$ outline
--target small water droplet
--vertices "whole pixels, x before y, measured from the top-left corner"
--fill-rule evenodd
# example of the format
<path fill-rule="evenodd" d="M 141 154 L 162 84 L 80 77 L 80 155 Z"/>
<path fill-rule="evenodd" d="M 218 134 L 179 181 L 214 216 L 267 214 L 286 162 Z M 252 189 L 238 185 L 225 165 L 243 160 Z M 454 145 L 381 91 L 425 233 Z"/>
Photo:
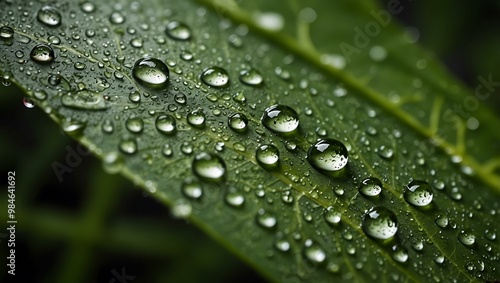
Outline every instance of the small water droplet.
<path fill-rule="evenodd" d="M 24 106 L 25 106 L 25 107 L 30 109 L 35 107 L 35 105 L 33 101 L 29 98 L 28 97 L 24 97 L 22 101 Z"/>
<path fill-rule="evenodd" d="M 326 222 L 331 225 L 335 225 L 334 226 L 339 224 L 341 220 L 341 212 L 336 210 L 333 206 L 330 206 L 324 210 L 324 214 L 323 215 Z"/>
<path fill-rule="evenodd" d="M 417 251 L 422 251 L 424 247 L 424 245 L 422 241 L 420 240 L 414 240 L 412 244 L 412 248 Z"/>
<path fill-rule="evenodd" d="M 291 245 L 290 244 L 287 240 L 283 239 L 282 239 L 275 241 L 275 248 L 282 252 L 286 252 L 290 250 Z"/>
<path fill-rule="evenodd" d="M 348 161 L 348 152 L 344 144 L 337 140 L 333 139 L 322 139 L 317 142 L 309 148 L 308 152 L 307 159 L 311 165 L 317 169 L 331 172 L 335 172 L 341 170 L 347 165 Z"/>
<path fill-rule="evenodd" d="M 377 152 L 379 156 L 385 159 L 389 160 L 393 158 L 394 153 L 393 149 L 387 146 L 383 145 L 381 146 L 380 146 Z"/>
<path fill-rule="evenodd" d="M 171 212 L 174 217 L 183 219 L 188 217 L 191 215 L 192 211 L 192 207 L 190 203 L 185 200 L 181 199 L 179 199 L 173 204 Z"/>
<path fill-rule="evenodd" d="M 394 260 L 403 263 L 407 261 L 409 256 L 408 253 L 407 249 L 403 246 L 399 245 L 394 245 L 392 248 L 393 252 L 392 256 Z"/>
<path fill-rule="evenodd" d="M 187 99 L 186 95 L 182 93 L 179 93 L 175 95 L 174 99 L 177 103 L 182 104 L 186 104 Z"/>
<path fill-rule="evenodd" d="M 0 39 L 4 40 L 8 40 L 14 37 L 14 31 L 11 27 L 7 26 L 3 26 L 1 27 L 0 28 Z"/>
<path fill-rule="evenodd" d="M 184 50 L 182 52 L 181 50 L 180 58 L 186 61 L 189 61 L 193 59 L 194 57 L 193 55 L 190 51 Z"/>
<path fill-rule="evenodd" d="M 475 235 L 468 231 L 464 230 L 462 230 L 458 235 L 458 240 L 464 245 L 469 247 L 471 246 L 475 243 L 475 239 L 476 239 Z"/>
<path fill-rule="evenodd" d="M 198 110 L 194 110 L 187 115 L 187 122 L 192 126 L 197 128 L 201 128 L 204 127 L 205 123 L 205 114 L 204 114 L 202 109 L 196 109 Z"/>
<path fill-rule="evenodd" d="M 125 16 L 119 12 L 114 12 L 110 15 L 109 19 L 112 24 L 123 24 L 121 23 L 125 22 Z"/>
<path fill-rule="evenodd" d="M 225 196 L 225 200 L 227 204 L 233 207 L 237 208 L 242 207 L 245 201 L 245 198 L 243 194 L 235 190 L 230 190 Z"/>
<path fill-rule="evenodd" d="M 188 26 L 180 22 L 176 21 L 172 21 L 167 25 L 166 30 L 166 34 L 171 38 L 177 40 L 189 40 L 191 36 L 191 31 Z"/>
<path fill-rule="evenodd" d="M 442 228 L 444 228 L 448 227 L 449 223 L 449 220 L 447 216 L 443 215 L 438 215 L 435 220 L 436 225 L 437 225 Z"/>
<path fill-rule="evenodd" d="M 37 91 L 34 91 L 33 96 L 38 100 L 42 101 L 46 99 L 47 97 L 47 93 L 45 91 L 41 90 Z"/>
<path fill-rule="evenodd" d="M 170 135 L 176 132 L 176 122 L 175 118 L 171 115 L 165 114 L 161 114 L 156 118 L 155 125 L 157 130 L 165 134 Z"/>
<path fill-rule="evenodd" d="M 320 245 L 316 243 L 309 239 L 305 241 L 305 246 L 303 251 L 305 258 L 312 262 L 317 264 L 322 263 L 326 260 L 326 256 L 327 257 L 325 252 Z"/>
<path fill-rule="evenodd" d="M 215 67 L 213 67 L 207 68 L 207 69 L 203 71 L 200 77 L 201 80 L 206 84 L 213 87 L 224 87 L 228 84 L 229 80 L 229 76 L 227 72 L 227 71 L 222 68 L 213 66 Z"/>
<path fill-rule="evenodd" d="M 294 131 L 298 128 L 299 124 L 299 118 L 297 113 L 291 108 L 287 106 L 283 105 L 274 105 L 265 109 L 261 120 L 263 125 L 268 129 L 276 133 L 290 133 Z"/>
<path fill-rule="evenodd" d="M 487 239 L 491 241 L 497 240 L 496 239 L 496 233 L 495 231 L 491 229 L 486 229 L 488 230 L 485 230 L 484 234 Z"/>
<path fill-rule="evenodd" d="M 262 145 L 257 148 L 255 155 L 256 159 L 261 166 L 266 169 L 274 169 L 278 167 L 279 165 L 279 150 L 273 145 L 268 144 L 270 145 Z"/>
<path fill-rule="evenodd" d="M 370 209 L 365 215 L 363 219 L 362 226 L 363 230 L 367 235 L 376 239 L 385 240 L 390 238 L 394 236 L 398 230 L 398 226 L 397 219 L 394 213 L 388 209 L 384 207 L 379 206 Z"/>
<path fill-rule="evenodd" d="M 203 188 L 201 184 L 197 181 L 190 178 L 190 179 L 185 180 L 182 185 L 182 193 L 187 197 L 193 199 L 199 199 L 202 197 L 203 193 Z"/>
<path fill-rule="evenodd" d="M 371 197 L 377 196 L 381 193 L 382 189 L 383 186 L 381 181 L 377 178 L 373 177 L 369 177 L 369 178 L 364 179 L 361 183 L 359 190 L 364 196 Z"/>
<path fill-rule="evenodd" d="M 38 11 L 37 16 L 38 21 L 48 26 L 53 27 L 57 26 L 61 24 L 61 14 L 54 8 L 50 6 L 44 6 Z"/>
<path fill-rule="evenodd" d="M 64 93 L 61 97 L 61 102 L 64 106 L 69 107 L 74 109 L 95 110 L 104 110 L 108 108 L 103 97 L 100 93 L 94 92 L 85 89 L 75 93 Z"/>
<path fill-rule="evenodd" d="M 119 145 L 119 149 L 124 153 L 128 154 L 132 154 L 136 153 L 137 149 L 137 144 L 135 140 L 136 139 L 128 138 L 126 139 L 122 139 Z"/>
<path fill-rule="evenodd" d="M 86 13 L 91 13 L 95 11 L 95 5 L 91 2 L 82 2 L 80 6 L 82 11 Z"/>
<path fill-rule="evenodd" d="M 256 220 L 259 225 L 265 228 L 270 229 L 275 227 L 277 223 L 277 220 L 273 213 L 268 212 L 261 208 L 262 209 L 259 209 L 256 216 Z"/>
<path fill-rule="evenodd" d="M 137 61 L 134 65 L 132 73 L 137 82 L 144 86 L 148 88 L 155 89 L 162 89 L 166 87 L 168 83 L 169 75 L 169 70 L 165 63 L 157 59 L 153 58 L 142 58 Z"/>
<path fill-rule="evenodd" d="M 43 44 L 38 44 L 31 50 L 30 55 L 31 59 L 32 59 L 38 63 L 45 64 L 50 63 L 55 60 L 55 55 L 54 51 L 49 45 Z"/>
<path fill-rule="evenodd" d="M 113 122 L 109 120 L 105 120 L 103 123 L 101 129 L 102 127 L 103 132 L 108 133 L 108 134 L 113 132 L 114 130 L 114 126 Z"/>
<path fill-rule="evenodd" d="M 62 128 L 65 133 L 71 136 L 80 136 L 83 132 L 86 126 L 86 124 L 87 123 L 74 120 L 65 120 L 62 124 Z"/>
<path fill-rule="evenodd" d="M 122 155 L 115 151 L 114 151 L 107 153 L 103 158 L 103 170 L 109 174 L 115 174 L 121 171 L 123 167 L 124 163 L 124 159 L 123 159 Z"/>
<path fill-rule="evenodd" d="M 173 154 L 173 150 L 171 146 L 169 145 L 171 144 L 165 144 L 162 148 L 162 154 L 166 157 L 171 157 Z"/>
<path fill-rule="evenodd" d="M 144 123 L 142 119 L 139 117 L 133 117 L 128 119 L 127 119 L 125 124 L 128 131 L 132 132 L 133 133 L 138 133 L 142 132 Z"/>
<path fill-rule="evenodd" d="M 135 48 L 141 48 L 143 45 L 143 39 L 141 38 L 133 38 L 130 42 L 131 46 Z"/>
<path fill-rule="evenodd" d="M 223 180 L 225 176 L 226 172 L 226 166 L 222 158 L 217 155 L 205 152 L 200 152 L 194 157 L 192 166 L 194 174 L 200 178 L 206 181 L 211 181 L 215 182 Z"/>
<path fill-rule="evenodd" d="M 228 124 L 231 129 L 237 132 L 245 132 L 247 128 L 248 123 L 248 119 L 245 114 L 240 113 L 237 113 L 230 115 L 228 119 Z"/>
<path fill-rule="evenodd" d="M 240 72 L 240 76 L 239 78 L 241 82 L 247 85 L 252 86 L 258 86 L 262 84 L 263 82 L 263 78 L 261 74 L 257 70 L 253 69 L 248 69 Z"/>
<path fill-rule="evenodd" d="M 412 180 L 404 189 L 404 197 L 407 202 L 415 206 L 419 206 L 420 207 L 428 205 L 432 202 L 433 196 L 433 192 L 431 187 L 426 181 Z"/>

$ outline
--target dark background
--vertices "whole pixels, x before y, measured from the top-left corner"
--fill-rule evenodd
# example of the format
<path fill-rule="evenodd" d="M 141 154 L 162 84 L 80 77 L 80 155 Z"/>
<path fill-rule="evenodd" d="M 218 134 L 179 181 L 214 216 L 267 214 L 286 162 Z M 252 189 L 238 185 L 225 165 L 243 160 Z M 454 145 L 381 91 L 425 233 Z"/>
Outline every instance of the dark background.
<path fill-rule="evenodd" d="M 13 86 L 0 86 L 0 147 L 2 176 L 7 176 L 6 171 L 16 170 L 16 215 L 18 222 L 16 233 L 16 280 L 25 279 L 24 282 L 234 282 L 249 282 L 264 281 L 254 271 L 186 221 L 173 219 L 168 209 L 120 176 L 110 176 L 102 171 L 100 161 L 91 156 L 82 156 L 81 160 L 71 159 L 77 164 L 71 173 L 64 173 L 60 183 L 52 167 L 53 163 L 67 164 L 68 152 L 79 149 L 79 145 L 63 134 L 40 108 L 27 109 L 22 102 L 23 94 Z M 495 81 L 500 81 L 499 67 L 500 59 L 500 1 L 441 0 L 437 1 L 412 1 L 398 17 L 404 25 L 417 28 L 420 34 L 419 43 L 436 54 L 454 75 L 473 89 L 477 84 L 477 77 L 492 75 Z M 488 103 L 497 110 L 500 105 L 499 90 L 495 90 Z M 6 233 L 3 229 L 0 233 L 0 247 L 2 258 L 6 253 Z M 6 265 L 0 267 L 2 282 L 14 282 L 11 277 L 6 277 Z M 2 222 L 6 213 L 6 196 L 2 192 Z M 121 281 L 116 275 L 123 272 L 133 280 Z"/>

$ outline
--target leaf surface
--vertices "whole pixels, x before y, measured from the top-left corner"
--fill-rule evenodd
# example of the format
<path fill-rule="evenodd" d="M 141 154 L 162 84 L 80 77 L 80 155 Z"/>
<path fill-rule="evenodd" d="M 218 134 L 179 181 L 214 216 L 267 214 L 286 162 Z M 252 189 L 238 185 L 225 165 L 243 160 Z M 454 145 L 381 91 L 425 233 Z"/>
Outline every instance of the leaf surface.
<path fill-rule="evenodd" d="M 2 29 L 0 69 L 4 80 L 16 83 L 69 134 L 88 147 L 101 158 L 105 171 L 123 174 L 171 207 L 174 215 L 187 218 L 246 260 L 273 281 L 447 281 L 450 277 L 459 281 L 499 279 L 500 273 L 495 264 L 499 256 L 499 246 L 496 238 L 499 209 L 498 145 L 499 135 L 494 129 L 498 119 L 486 106 L 480 105 L 462 115 L 452 108 L 478 96 L 451 78 L 431 56 L 419 48 L 391 18 L 385 21 L 377 21 L 387 10 L 368 1 L 358 3 L 310 1 L 303 7 L 297 0 L 286 4 L 276 1 L 158 1 L 151 0 L 140 2 L 101 3 L 68 1 L 50 3 L 6 4 L 0 15 Z M 320 139 L 336 139 L 348 149 L 348 164 L 339 172 L 326 172 L 311 165 L 311 147 Z M 263 126 L 264 111 L 275 104 L 287 106 L 297 113 L 298 129 L 287 134 L 296 124 L 293 117 Z M 382 189 L 377 197 L 361 193 L 362 182 L 369 177 L 380 180 Z M 413 180 L 426 182 L 432 187 L 424 193 L 405 197 L 406 188 Z M 368 228 L 368 217 L 376 217 L 373 208 L 380 215 L 389 210 L 395 217 L 376 222 L 380 230 Z M 148 68 L 154 60 L 144 61 L 140 72 L 138 62 L 143 58 L 155 58 L 169 67 L 168 80 L 164 71 Z M 365 33 L 377 25 L 363 46 L 356 43 L 358 30 Z M 393 231 L 397 222 L 397 233 L 386 240 L 375 239 Z M 279 152 L 279 163 L 273 164 L 274 148 Z M 345 48 L 349 45 L 359 51 L 348 55 Z M 418 206 L 431 196 L 431 204 Z M 335 162 L 340 162 L 336 155 L 328 155 Z"/>

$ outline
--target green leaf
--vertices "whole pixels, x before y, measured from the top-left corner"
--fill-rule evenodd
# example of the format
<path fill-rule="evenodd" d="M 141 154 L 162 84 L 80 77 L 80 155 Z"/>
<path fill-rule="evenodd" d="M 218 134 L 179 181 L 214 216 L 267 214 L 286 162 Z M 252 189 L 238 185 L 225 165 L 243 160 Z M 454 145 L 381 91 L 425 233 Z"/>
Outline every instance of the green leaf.
<path fill-rule="evenodd" d="M 499 142 L 498 118 L 479 101 L 487 95 L 471 91 L 450 77 L 431 55 L 420 49 L 394 21 L 393 7 L 379 7 L 371 1 L 307 1 L 307 7 L 297 1 L 170 1 L 115 2 L 111 3 L 67 1 L 45 3 L 5 4 L 0 14 L 1 32 L 1 71 L 5 83 L 14 82 L 67 133 L 85 145 L 102 160 L 105 171 L 122 174 L 171 207 L 174 215 L 189 219 L 273 281 L 442 281 L 497 280 L 500 276 L 496 263 L 500 255 L 497 234 L 500 185 L 498 147 L 488 146 Z M 478 81 L 482 91 L 488 91 L 488 77 Z"/>

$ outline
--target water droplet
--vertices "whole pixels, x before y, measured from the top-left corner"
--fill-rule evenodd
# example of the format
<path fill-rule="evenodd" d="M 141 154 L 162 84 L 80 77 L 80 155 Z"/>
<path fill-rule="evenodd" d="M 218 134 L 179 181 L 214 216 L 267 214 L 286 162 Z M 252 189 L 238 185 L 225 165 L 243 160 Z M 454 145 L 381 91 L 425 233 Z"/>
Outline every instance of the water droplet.
<path fill-rule="evenodd" d="M 407 202 L 415 206 L 425 206 L 430 204 L 433 198 L 433 192 L 431 186 L 427 182 L 423 181 L 413 180 L 404 188 L 404 197 Z"/>
<path fill-rule="evenodd" d="M 259 146 L 257 150 L 255 155 L 256 159 L 260 165 L 266 169 L 274 169 L 278 167 L 279 165 L 279 150 L 273 145 L 268 144 L 270 145 L 263 145 Z"/>
<path fill-rule="evenodd" d="M 69 107 L 74 109 L 95 110 L 103 110 L 107 109 L 105 101 L 103 97 L 100 93 L 93 92 L 84 89 L 80 91 L 75 94 L 71 93 L 64 93 L 61 97 L 61 102 L 64 106 Z"/>
<path fill-rule="evenodd" d="M 282 252 L 286 252 L 290 250 L 291 245 L 290 244 L 287 240 L 283 239 L 282 239 L 275 241 L 275 248 Z"/>
<path fill-rule="evenodd" d="M 229 80 L 229 76 L 226 70 L 223 69 L 219 67 L 214 66 L 204 70 L 200 77 L 201 80 L 206 84 L 213 87 L 224 87 L 228 84 Z"/>
<path fill-rule="evenodd" d="M 142 85 L 148 88 L 157 89 L 162 89 L 166 87 L 168 82 L 169 76 L 169 70 L 166 64 L 159 60 L 154 58 L 142 58 L 135 62 L 132 73 L 135 79 Z"/>
<path fill-rule="evenodd" d="M 194 57 L 193 55 L 190 51 L 184 50 L 182 52 L 181 50 L 180 58 L 186 61 L 189 61 L 193 59 Z"/>
<path fill-rule="evenodd" d="M 135 48 L 141 48 L 143 45 L 143 39 L 141 38 L 133 38 L 130 42 L 131 46 Z"/>
<path fill-rule="evenodd" d="M 445 260 L 445 257 L 443 255 L 439 254 L 440 255 L 436 255 L 436 258 L 435 256 L 434 261 L 438 264 L 443 264 Z"/>
<path fill-rule="evenodd" d="M 187 197 L 193 199 L 199 199 L 202 197 L 203 193 L 203 189 L 201 184 L 197 181 L 190 178 L 190 179 L 185 180 L 182 185 L 182 193 Z"/>
<path fill-rule="evenodd" d="M 341 212 L 333 208 L 335 207 L 330 206 L 324 210 L 324 214 L 323 215 L 326 222 L 331 225 L 337 225 L 340 223 L 341 219 Z"/>
<path fill-rule="evenodd" d="M 359 190 L 364 196 L 371 197 L 377 196 L 381 193 L 382 189 L 382 182 L 377 178 L 373 177 L 369 177 L 369 178 L 364 179 L 361 183 Z"/>
<path fill-rule="evenodd" d="M 166 114 L 162 114 L 157 117 L 155 122 L 156 128 L 159 131 L 165 134 L 169 135 L 175 133 L 176 129 L 176 121 L 174 117 L 170 115 Z"/>
<path fill-rule="evenodd" d="M 468 231 L 462 230 L 458 235 L 458 239 L 463 245 L 467 246 L 471 246 L 475 243 L 475 239 L 476 239 L 475 235 Z"/>
<path fill-rule="evenodd" d="M 125 124 L 127 129 L 128 130 L 133 133 L 140 133 L 143 129 L 144 122 L 143 121 L 140 117 L 135 117 L 127 119 Z"/>
<path fill-rule="evenodd" d="M 168 144 L 165 144 L 162 148 L 162 154 L 166 157 L 171 157 L 173 155 L 173 151 L 172 147 Z"/>
<path fill-rule="evenodd" d="M 41 90 L 37 91 L 34 91 L 33 96 L 38 100 L 42 101 L 46 99 L 47 97 L 47 93 L 45 91 Z"/>
<path fill-rule="evenodd" d="M 102 128 L 103 132 L 108 133 L 108 134 L 113 132 L 114 130 L 114 126 L 113 122 L 109 120 L 105 120 L 102 125 Z"/>
<path fill-rule="evenodd" d="M 214 182 L 221 181 L 225 177 L 226 171 L 226 166 L 223 160 L 217 155 L 205 152 L 201 152 L 194 157 L 192 166 L 194 174 L 200 178 L 207 181 L 216 181 Z"/>
<path fill-rule="evenodd" d="M 90 13 L 95 11 L 95 5 L 93 3 L 89 2 L 83 2 L 80 6 L 82 11 L 86 13 Z"/>
<path fill-rule="evenodd" d="M 496 238 L 496 234 L 494 230 L 488 229 L 486 230 L 485 230 L 484 234 L 487 239 L 491 241 L 494 241 Z"/>
<path fill-rule="evenodd" d="M 61 14 L 54 8 L 50 6 L 44 6 L 38 11 L 37 16 L 38 21 L 48 26 L 54 27 L 60 25 L 61 23 Z"/>
<path fill-rule="evenodd" d="M 205 114 L 204 114 L 202 109 L 198 109 L 191 112 L 187 115 L 187 120 L 190 125 L 194 127 L 200 128 L 204 126 L 205 120 Z"/>
<path fill-rule="evenodd" d="M 412 244 L 412 248 L 417 251 L 422 251 L 424 247 L 424 245 L 422 241 L 420 240 L 414 240 Z"/>
<path fill-rule="evenodd" d="M 103 158 L 103 170 L 109 174 L 115 174 L 121 171 L 123 167 L 124 163 L 124 160 L 122 156 L 118 152 L 114 151 L 107 153 Z"/>
<path fill-rule="evenodd" d="M 166 30 L 166 34 L 171 38 L 177 40 L 189 40 L 191 36 L 191 32 L 188 26 L 184 24 L 177 21 L 171 21 L 167 26 Z"/>
<path fill-rule="evenodd" d="M 187 99 L 186 95 L 182 93 L 179 93 L 175 95 L 174 99 L 177 103 L 181 104 L 185 104 L 187 100 Z"/>
<path fill-rule="evenodd" d="M 122 139 L 119 145 L 119 149 L 123 152 L 127 154 L 132 154 L 136 153 L 137 149 L 137 144 L 135 140 L 135 139 L 128 138 L 128 139 Z"/>
<path fill-rule="evenodd" d="M 254 69 L 247 69 L 249 70 L 244 70 L 240 72 L 240 76 L 239 78 L 241 82 L 247 85 L 254 86 L 258 86 L 262 84 L 263 80 L 261 73 Z"/>
<path fill-rule="evenodd" d="M 268 129 L 276 133 L 290 133 L 294 131 L 298 128 L 299 124 L 299 118 L 297 113 L 291 108 L 287 106 L 283 105 L 274 105 L 265 109 L 261 120 L 263 125 Z"/>
<path fill-rule="evenodd" d="M 398 230 L 398 226 L 397 219 L 394 213 L 388 209 L 383 207 L 378 206 L 370 209 L 365 215 L 363 219 L 362 226 L 363 230 L 367 235 L 376 239 L 385 240 L 390 238 L 394 236 Z"/>
<path fill-rule="evenodd" d="M 192 207 L 190 203 L 185 200 L 181 199 L 179 199 L 173 204 L 171 212 L 174 217 L 183 219 L 188 217 L 191 215 L 192 211 Z"/>
<path fill-rule="evenodd" d="M 14 30 L 11 27 L 7 26 L 4 26 L 0 27 L 0 39 L 5 40 L 7 40 L 13 38 L 14 34 Z"/>
<path fill-rule="evenodd" d="M 270 229 L 275 227 L 277 223 L 277 219 L 276 218 L 272 213 L 268 212 L 261 208 L 261 209 L 258 210 L 256 218 L 257 223 L 261 226 L 265 228 Z"/>
<path fill-rule="evenodd" d="M 407 261 L 409 256 L 408 253 L 407 249 L 403 246 L 399 245 L 394 245 L 392 248 L 393 252 L 393 256 L 392 254 L 393 259 L 399 262 L 403 263 Z"/>
<path fill-rule="evenodd" d="M 331 172 L 335 172 L 341 170 L 347 165 L 348 161 L 348 152 L 344 144 L 337 140 L 333 139 L 322 139 L 317 142 L 309 148 L 308 152 L 307 159 L 311 165 L 317 169 Z"/>
<path fill-rule="evenodd" d="M 394 153 L 393 149 L 387 146 L 383 145 L 381 146 L 380 146 L 377 152 L 379 156 L 385 159 L 389 160 L 393 158 Z"/>
<path fill-rule="evenodd" d="M 86 126 L 86 124 L 87 123 L 73 120 L 65 120 L 62 124 L 62 128 L 65 133 L 71 136 L 80 136 L 83 132 Z"/>
<path fill-rule="evenodd" d="M 34 102 L 30 99 L 26 97 L 24 97 L 22 101 L 24 106 L 25 106 L 25 107 L 30 109 L 35 107 L 35 106 Z"/>
<path fill-rule="evenodd" d="M 183 142 L 180 147 L 182 153 L 186 155 L 188 155 L 192 154 L 193 150 L 193 147 L 191 143 L 187 142 Z"/>
<path fill-rule="evenodd" d="M 436 225 L 437 225 L 442 228 L 446 228 L 449 224 L 449 220 L 447 216 L 443 215 L 438 215 L 435 220 Z"/>
<path fill-rule="evenodd" d="M 32 59 L 38 63 L 44 64 L 49 63 L 51 63 L 55 58 L 55 54 L 53 49 L 49 46 L 45 44 L 38 44 L 31 50 L 30 55 L 31 59 Z"/>
<path fill-rule="evenodd" d="M 119 12 L 113 12 L 110 16 L 110 18 L 109 19 L 112 24 L 120 24 L 124 22 L 125 21 L 125 17 Z"/>
<path fill-rule="evenodd" d="M 245 114 L 240 113 L 237 113 L 230 115 L 228 119 L 228 124 L 231 129 L 237 132 L 245 132 L 247 128 L 248 123 L 248 119 Z"/>
<path fill-rule="evenodd" d="M 225 200 L 227 204 L 233 207 L 240 208 L 238 207 L 242 207 L 245 201 L 245 198 L 243 194 L 235 190 L 231 191 L 229 191 L 225 196 Z"/>
<path fill-rule="evenodd" d="M 313 241 L 309 239 L 305 241 L 305 247 L 303 251 L 305 258 L 312 262 L 313 263 L 318 263 L 316 264 L 323 263 L 326 259 L 326 254 L 325 252 L 319 244 L 313 242 Z"/>

